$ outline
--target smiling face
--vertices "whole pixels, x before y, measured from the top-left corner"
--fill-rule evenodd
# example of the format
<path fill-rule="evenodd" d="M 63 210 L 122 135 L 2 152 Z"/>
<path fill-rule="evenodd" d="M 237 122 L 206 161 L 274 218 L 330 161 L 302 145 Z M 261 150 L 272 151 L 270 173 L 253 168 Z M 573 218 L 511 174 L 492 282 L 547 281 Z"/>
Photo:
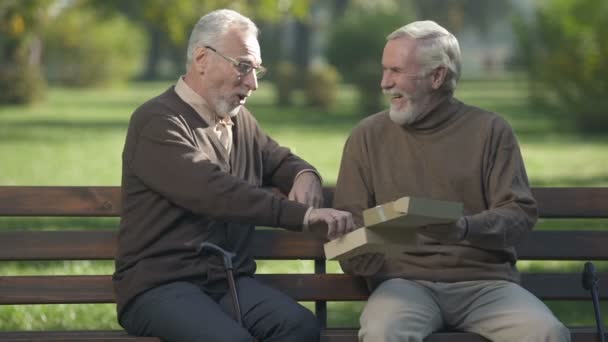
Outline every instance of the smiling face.
<path fill-rule="evenodd" d="M 258 88 L 258 84 L 255 72 L 250 72 L 244 75 L 240 74 L 234 64 L 220 55 L 257 66 L 261 65 L 261 57 L 259 44 L 256 36 L 252 32 L 233 29 L 226 33 L 217 46 L 212 46 L 218 53 L 206 48 L 197 48 L 192 66 L 185 78 L 195 84 L 189 84 L 198 94 L 202 96 L 219 117 L 235 116 L 251 94 Z"/>
<path fill-rule="evenodd" d="M 413 123 L 419 116 L 425 112 L 430 95 L 433 89 L 428 75 L 423 75 L 423 68 L 418 62 L 416 51 L 417 40 L 405 37 L 389 40 L 385 46 L 382 59 L 383 75 L 381 85 L 383 92 L 390 97 L 390 109 L 389 114 L 392 120 L 401 125 Z"/>

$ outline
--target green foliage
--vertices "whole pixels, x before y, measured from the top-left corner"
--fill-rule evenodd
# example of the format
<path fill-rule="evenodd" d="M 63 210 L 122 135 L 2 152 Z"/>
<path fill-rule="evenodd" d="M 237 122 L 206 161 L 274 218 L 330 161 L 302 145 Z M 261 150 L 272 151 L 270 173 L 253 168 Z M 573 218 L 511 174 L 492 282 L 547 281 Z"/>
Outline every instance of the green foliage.
<path fill-rule="evenodd" d="M 10 62 L 5 62 L 0 64 L 0 104 L 26 104 L 38 101 L 45 96 L 46 84 L 39 66 L 40 65 L 29 63 L 26 55 L 20 55 Z"/>
<path fill-rule="evenodd" d="M 338 89 L 341 77 L 336 68 L 330 65 L 318 65 L 311 68 L 308 73 L 307 82 L 305 92 L 308 104 L 326 110 L 330 109 L 337 102 L 337 97 Z"/>
<path fill-rule="evenodd" d="M 424 20 L 433 20 L 451 32 L 456 35 L 461 32 L 467 27 L 473 27 L 482 36 L 486 36 L 494 24 L 509 14 L 514 2 L 507 1 L 467 0 L 453 0 L 449 1 L 441 0 L 413 0 L 413 4 L 416 10 L 418 18 L 424 18 Z"/>
<path fill-rule="evenodd" d="M 550 2 L 549 6 L 538 8 L 533 21 L 528 23 L 521 17 L 516 20 L 516 28 L 520 50 L 519 61 L 525 68 L 530 79 L 533 100 L 551 104 L 572 116 L 579 128 L 584 131 L 604 131 L 608 129 L 608 65 L 606 61 L 608 54 L 608 2 L 601 0 L 556 0 Z"/>
<path fill-rule="evenodd" d="M 382 55 L 387 35 L 396 29 L 408 23 L 410 18 L 401 14 L 389 14 L 381 12 L 360 12 L 347 15 L 341 22 L 337 23 L 334 31 L 331 36 L 327 56 L 331 64 L 335 65 L 346 81 L 354 84 L 359 92 L 360 109 L 366 115 L 376 112 L 382 108 L 382 97 L 380 83 L 382 75 L 381 62 Z M 412 12 L 402 11 L 408 13 Z"/>
<path fill-rule="evenodd" d="M 25 1 L 5 0 L 0 5 L 0 104 L 25 104 L 33 102 L 43 97 L 46 87 L 39 65 L 41 46 L 38 36 L 41 27 L 45 21 L 49 1 Z"/>
<path fill-rule="evenodd" d="M 292 62 L 282 61 L 277 63 L 273 69 L 271 69 L 273 73 L 275 86 L 276 86 L 277 104 L 282 107 L 289 106 L 293 103 L 293 92 L 296 90 L 298 81 L 297 68 Z"/>
<path fill-rule="evenodd" d="M 285 1 L 281 0 L 257 0 L 253 1 L 241 0 L 183 0 L 177 1 L 155 0 L 146 0 L 144 7 L 139 1 L 109 0 L 87 0 L 91 5 L 107 13 L 114 13 L 119 12 L 125 14 L 133 21 L 146 27 L 160 30 L 176 46 L 184 45 L 187 41 L 192 27 L 201 16 L 216 9 L 225 8 L 230 8 L 254 19 L 269 22 L 279 21 L 285 15 L 290 14 L 297 18 L 304 18 L 309 14 L 310 0 Z"/>
<path fill-rule="evenodd" d="M 95 14 L 91 9 L 83 8 L 73 8 L 62 12 L 49 26 L 45 37 L 46 49 L 44 59 L 48 81 L 71 86 L 93 86 L 125 81 L 133 77 L 140 69 L 143 55 L 146 50 L 146 42 L 143 32 L 136 26 L 128 22 L 125 17 L 117 15 L 102 17 Z"/>

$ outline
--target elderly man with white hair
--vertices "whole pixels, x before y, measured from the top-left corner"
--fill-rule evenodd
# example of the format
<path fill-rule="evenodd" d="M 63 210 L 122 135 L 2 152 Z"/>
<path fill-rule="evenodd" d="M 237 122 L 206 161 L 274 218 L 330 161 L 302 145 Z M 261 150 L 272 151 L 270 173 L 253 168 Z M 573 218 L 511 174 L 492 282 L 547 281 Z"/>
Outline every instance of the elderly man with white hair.
<path fill-rule="evenodd" d="M 390 99 L 390 109 L 368 117 L 355 127 L 345 145 L 334 200 L 334 208 L 351 212 L 357 226 L 362 226 L 362 210 L 406 196 L 462 202 L 465 214 L 453 224 L 419 227 L 414 248 L 397 256 L 386 257 L 381 254 L 365 254 L 341 262 L 345 272 L 365 276 L 372 293 L 361 316 L 360 341 L 421 341 L 435 330 L 450 329 L 477 333 L 492 341 L 545 342 L 570 341 L 569 331 L 555 317 L 545 304 L 518 284 L 520 277 L 516 267 L 517 256 L 514 247 L 534 225 L 537 219 L 536 202 L 532 196 L 518 142 L 510 125 L 499 115 L 461 102 L 453 96 L 460 73 L 460 50 L 457 38 L 433 21 L 418 21 L 402 27 L 388 35 L 382 58 L 382 89 Z"/>
<path fill-rule="evenodd" d="M 202 17 L 194 27 L 189 41 L 187 71 L 172 87 L 139 107 L 131 117 L 123 152 L 122 207 L 114 283 L 119 321 L 129 334 L 160 337 L 164 341 L 213 342 L 278 341 L 308 342 L 319 340 L 319 326 L 313 314 L 286 295 L 258 281 L 254 275 L 256 265 L 250 253 L 250 245 L 255 225 L 281 227 L 297 231 L 317 223 L 327 224 L 330 239 L 354 229 L 351 213 L 321 208 L 322 192 L 320 179 L 314 168 L 266 135 L 245 106 L 246 100 L 258 87 L 258 78 L 264 74 L 258 40 L 258 27 L 249 19 L 232 10 L 216 10 Z M 204 243 L 212 244 L 234 255 L 232 262 L 242 317 L 234 309 L 222 258 L 217 255 L 201 255 L 196 248 Z M 288 198 L 282 198 L 260 187 L 274 186 L 289 194 Z"/>

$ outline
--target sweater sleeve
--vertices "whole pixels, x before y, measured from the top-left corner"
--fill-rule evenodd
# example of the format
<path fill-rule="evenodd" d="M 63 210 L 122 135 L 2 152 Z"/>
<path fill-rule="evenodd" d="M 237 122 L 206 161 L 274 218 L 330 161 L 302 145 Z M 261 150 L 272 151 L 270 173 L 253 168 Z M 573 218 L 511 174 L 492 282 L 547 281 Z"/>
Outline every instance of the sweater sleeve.
<path fill-rule="evenodd" d="M 467 239 L 472 245 L 488 249 L 501 249 L 513 246 L 535 225 L 538 216 L 536 202 L 532 195 L 520 149 L 515 136 L 510 126 L 505 122 L 501 120 L 501 124 L 493 128 L 488 150 L 490 151 L 486 159 L 484 174 L 484 193 L 487 203 L 487 210 L 466 217 L 469 229 Z"/>
<path fill-rule="evenodd" d="M 278 187 L 282 193 L 287 194 L 291 189 L 297 176 L 304 170 L 308 170 L 317 173 L 316 169 L 311 165 L 291 152 L 288 148 L 281 146 L 274 140 L 258 128 L 258 136 L 261 142 L 263 161 L 264 184 Z"/>
<path fill-rule="evenodd" d="M 371 178 L 367 158 L 366 148 L 361 130 L 355 129 L 346 142 L 343 152 L 340 168 L 333 201 L 333 206 L 335 209 L 344 210 L 352 213 L 356 227 L 361 227 L 364 225 L 363 218 L 363 210 L 375 206 L 374 195 L 371 189 Z M 383 263 L 373 262 L 372 261 L 382 256 L 377 254 L 366 254 L 353 258 L 340 261 L 341 266 L 345 273 L 367 276 L 375 274 L 381 267 Z"/>
<path fill-rule="evenodd" d="M 301 228 L 307 206 L 280 198 L 264 190 L 251 185 L 244 181 L 221 170 L 197 147 L 191 134 L 185 123 L 172 116 L 157 115 L 146 123 L 137 134 L 137 140 L 131 156 L 125 156 L 127 165 L 149 188 L 161 194 L 176 205 L 198 214 L 207 216 L 223 221 L 297 229 Z"/>

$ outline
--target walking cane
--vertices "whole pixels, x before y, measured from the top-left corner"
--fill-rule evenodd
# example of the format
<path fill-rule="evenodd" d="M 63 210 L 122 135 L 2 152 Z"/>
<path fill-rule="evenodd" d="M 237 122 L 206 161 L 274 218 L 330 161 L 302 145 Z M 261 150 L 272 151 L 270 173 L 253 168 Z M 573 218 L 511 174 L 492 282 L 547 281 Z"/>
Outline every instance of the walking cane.
<path fill-rule="evenodd" d="M 598 291 L 598 280 L 593 263 L 591 262 L 586 262 L 584 265 L 584 270 L 582 274 L 582 285 L 585 290 L 589 290 L 591 293 L 596 323 L 598 337 L 600 342 L 605 342 L 605 338 L 600 310 L 599 296 Z"/>
<path fill-rule="evenodd" d="M 229 252 L 214 244 L 207 242 L 202 242 L 197 249 L 197 253 L 200 254 L 205 250 L 208 250 L 212 252 L 212 254 L 221 255 L 223 258 L 224 267 L 225 269 L 232 301 L 237 322 L 243 327 L 242 316 L 237 292 L 233 272 L 233 268 L 232 259 L 236 254 Z"/>

